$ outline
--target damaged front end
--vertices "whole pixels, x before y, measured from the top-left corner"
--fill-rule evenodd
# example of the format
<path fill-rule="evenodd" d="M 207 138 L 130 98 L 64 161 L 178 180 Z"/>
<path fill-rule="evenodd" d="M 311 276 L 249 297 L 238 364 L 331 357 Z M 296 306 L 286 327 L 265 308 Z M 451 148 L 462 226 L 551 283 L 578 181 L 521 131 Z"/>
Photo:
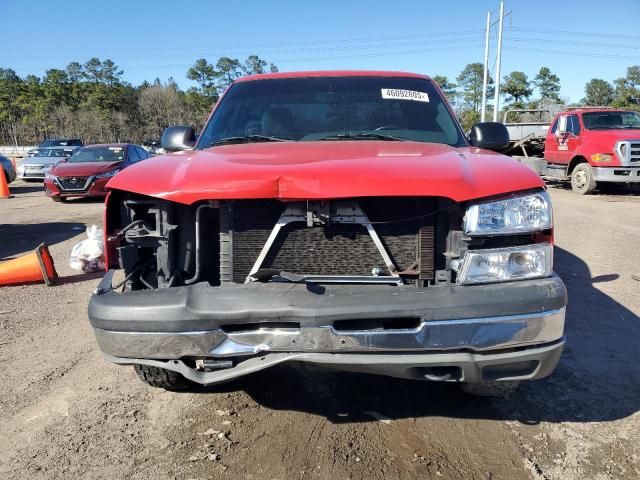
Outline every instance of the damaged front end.
<path fill-rule="evenodd" d="M 110 269 L 91 300 L 88 313 L 101 350 L 114 363 L 151 366 L 171 370 L 197 383 L 217 383 L 287 361 L 310 362 L 328 367 L 418 379 L 460 382 L 538 378 L 552 372 L 562 349 L 566 291 L 557 276 L 507 283 L 465 286 L 458 285 L 461 259 L 469 252 L 509 251 L 517 246 L 544 245 L 552 231 L 475 236 L 464 233 L 464 218 L 468 205 L 439 197 L 373 197 L 317 201 L 281 201 L 273 199 L 209 201 L 189 205 L 112 190 L 106 212 L 107 259 Z"/>

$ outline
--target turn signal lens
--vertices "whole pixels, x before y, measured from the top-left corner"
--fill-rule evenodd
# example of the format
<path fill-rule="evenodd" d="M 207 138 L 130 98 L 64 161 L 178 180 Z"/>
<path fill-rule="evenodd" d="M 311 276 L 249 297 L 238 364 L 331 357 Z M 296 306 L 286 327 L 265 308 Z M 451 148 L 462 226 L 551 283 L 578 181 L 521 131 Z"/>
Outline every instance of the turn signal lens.
<path fill-rule="evenodd" d="M 590 156 L 591 161 L 596 162 L 609 162 L 613 160 L 613 155 L 609 154 L 599 153 L 595 153 Z"/>

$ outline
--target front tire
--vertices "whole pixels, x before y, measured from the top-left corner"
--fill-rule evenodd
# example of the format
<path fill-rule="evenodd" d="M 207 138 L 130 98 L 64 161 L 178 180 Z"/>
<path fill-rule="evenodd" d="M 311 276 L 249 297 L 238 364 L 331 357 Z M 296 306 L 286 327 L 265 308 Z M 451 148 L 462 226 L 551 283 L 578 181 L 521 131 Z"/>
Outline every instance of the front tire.
<path fill-rule="evenodd" d="M 472 383 L 465 383 L 461 384 L 461 388 L 465 393 L 476 396 L 487 397 L 495 397 L 504 398 L 515 392 L 519 386 L 520 382 L 518 381 L 484 381 L 486 382 Z"/>
<path fill-rule="evenodd" d="M 142 381 L 155 388 L 162 388 L 171 391 L 180 391 L 188 389 L 192 386 L 192 383 L 180 374 L 173 371 L 161 368 L 144 365 L 139 365 L 135 364 L 134 368 L 138 376 Z"/>
<path fill-rule="evenodd" d="M 594 179 L 592 167 L 587 163 L 579 163 L 574 169 L 571 174 L 571 180 L 572 190 L 576 193 L 582 195 L 587 195 L 593 193 L 597 186 L 596 180 Z"/>

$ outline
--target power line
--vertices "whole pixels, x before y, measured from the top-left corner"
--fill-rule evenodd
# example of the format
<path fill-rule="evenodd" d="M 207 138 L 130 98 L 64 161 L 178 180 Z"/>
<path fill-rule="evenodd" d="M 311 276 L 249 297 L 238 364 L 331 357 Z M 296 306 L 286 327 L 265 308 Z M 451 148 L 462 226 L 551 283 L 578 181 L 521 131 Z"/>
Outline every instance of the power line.
<path fill-rule="evenodd" d="M 588 32 L 584 32 L 565 30 L 557 30 L 533 28 L 526 28 L 510 27 L 504 30 L 515 31 L 527 32 L 536 33 L 540 33 L 564 35 L 575 35 L 597 37 L 613 38 L 640 41 L 640 36 L 616 34 L 612 34 Z"/>
<path fill-rule="evenodd" d="M 588 42 L 567 40 L 563 40 L 562 43 L 564 45 L 587 46 L 626 49 L 636 49 L 636 50 L 640 48 L 638 45 L 620 44 L 613 44 L 594 42 Z M 557 40 L 545 38 L 534 38 L 512 37 L 511 36 L 507 38 L 510 41 L 524 42 L 541 43 L 547 43 L 556 44 L 559 42 Z"/>
<path fill-rule="evenodd" d="M 556 50 L 534 49 L 530 48 L 510 47 L 504 47 L 509 50 L 532 52 L 537 53 L 549 53 L 561 55 L 576 56 L 588 57 L 605 58 L 628 59 L 640 59 L 640 56 L 620 55 L 611 54 L 607 53 L 583 52 L 568 51 Z"/>
<path fill-rule="evenodd" d="M 170 51 L 183 52 L 186 50 L 206 48 L 208 50 L 216 49 L 235 50 L 248 48 L 255 49 L 274 48 L 311 45 L 326 45 L 350 43 L 358 43 L 383 42 L 402 40 L 414 38 L 445 37 L 456 37 L 482 34 L 482 30 L 463 30 L 459 31 L 436 32 L 417 34 L 389 36 L 365 37 L 359 37 L 303 41 L 271 43 L 229 44 L 223 44 L 211 45 L 204 47 L 201 45 L 195 47 L 190 46 L 161 48 L 164 51 Z M 24 53 L 16 52 L 15 47 L 10 50 L 0 51 L 3 55 L 7 54 L 15 56 L 24 56 Z M 110 53 L 135 51 L 135 49 L 125 48 L 127 49 L 111 49 Z M 51 56 L 43 53 L 40 57 L 46 57 Z M 66 51 L 65 53 L 75 53 L 72 51 Z"/>
<path fill-rule="evenodd" d="M 436 45 L 467 44 L 475 44 L 480 40 L 473 38 L 462 38 L 460 39 L 450 39 L 432 40 L 416 42 L 400 42 L 378 45 L 369 45 L 335 46 L 328 47 L 296 49 L 274 50 L 265 50 L 259 49 L 252 51 L 234 52 L 238 56 L 254 54 L 272 54 L 309 53 L 327 51 L 349 51 L 396 48 L 403 47 Z M 129 55 L 127 54 L 114 56 L 114 58 L 173 58 L 186 55 L 193 56 L 210 56 L 215 55 L 210 51 L 201 50 L 187 53 L 175 54 L 133 54 Z M 46 58 L 53 58 L 49 54 Z M 28 56 L 30 59 L 35 57 Z M 25 56 L 20 57 L 25 59 Z"/>

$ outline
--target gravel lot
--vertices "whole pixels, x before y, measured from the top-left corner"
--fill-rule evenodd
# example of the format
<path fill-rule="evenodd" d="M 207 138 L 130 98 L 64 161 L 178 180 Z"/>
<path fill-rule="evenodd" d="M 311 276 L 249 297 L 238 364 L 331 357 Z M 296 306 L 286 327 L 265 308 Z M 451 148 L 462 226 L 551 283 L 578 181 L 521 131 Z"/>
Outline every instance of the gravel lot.
<path fill-rule="evenodd" d="M 69 253 L 74 243 L 84 238 L 84 225 L 101 224 L 102 204 L 81 199 L 57 205 L 44 196 L 40 184 L 15 182 L 11 187 L 16 198 L 0 201 L 0 259 L 28 251 L 44 240 L 50 244 L 62 284 L 49 288 L 39 285 L 0 288 L 0 479 L 64 478 L 203 479 L 211 478 L 322 479 L 440 478 L 445 479 L 640 479 L 640 241 L 640 193 L 622 191 L 581 198 L 561 187 L 552 187 L 557 227 L 556 269 L 568 285 L 570 300 L 567 322 L 568 345 L 556 373 L 547 379 L 525 385 L 509 399 L 491 400 L 468 397 L 449 386 L 343 373 L 309 372 L 291 367 L 277 367 L 219 388 L 178 394 L 152 389 L 138 380 L 131 367 L 116 367 L 101 358 L 86 318 L 86 306 L 100 275 L 79 274 L 68 267 Z"/>

